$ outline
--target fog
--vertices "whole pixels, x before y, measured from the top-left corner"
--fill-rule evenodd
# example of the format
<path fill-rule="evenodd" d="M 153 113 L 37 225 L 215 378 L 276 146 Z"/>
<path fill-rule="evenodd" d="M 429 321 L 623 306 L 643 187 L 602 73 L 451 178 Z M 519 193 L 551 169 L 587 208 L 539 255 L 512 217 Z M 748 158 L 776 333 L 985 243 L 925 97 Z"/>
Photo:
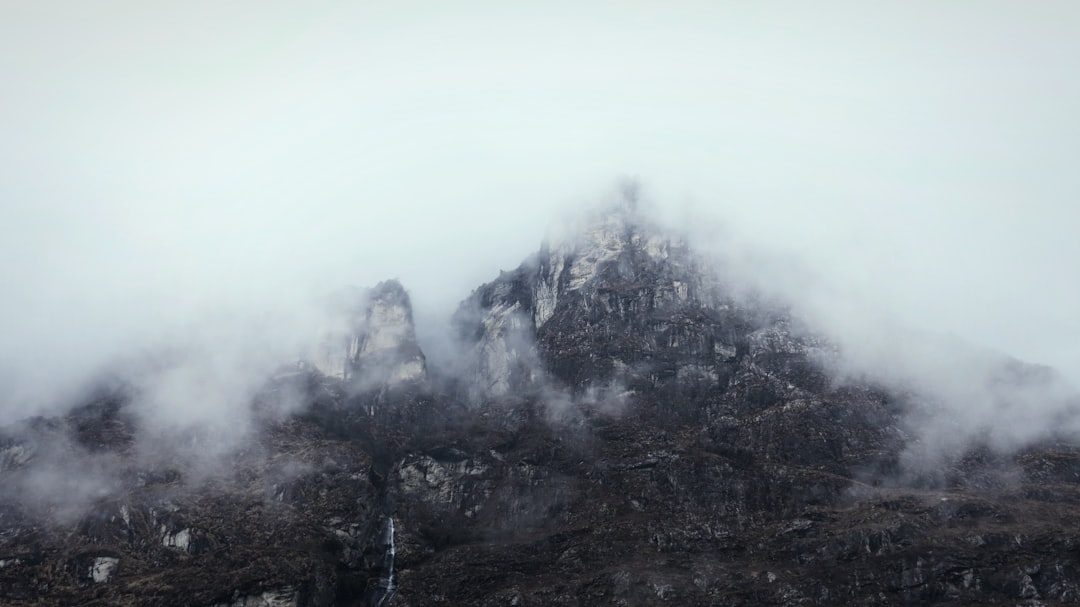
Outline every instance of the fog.
<path fill-rule="evenodd" d="M 1075 3 L 915 2 L 889 7 L 859 3 L 640 2 L 522 5 L 481 1 L 451 8 L 435 2 L 327 2 L 310 7 L 274 2 L 186 2 L 167 7 L 136 2 L 9 1 L 0 11 L 0 89 L 0 420 L 57 411 L 103 369 L 145 358 L 187 361 L 147 378 L 145 417 L 165 426 L 235 422 L 236 407 L 276 365 L 288 363 L 326 327 L 325 297 L 345 286 L 398 278 L 411 293 L 423 346 L 471 290 L 536 251 L 551 222 L 608 196 L 617 178 L 636 176 L 661 215 L 693 229 L 702 247 L 732 258 L 747 277 L 794 298 L 859 360 L 854 370 L 898 377 L 968 377 L 896 336 L 922 332 L 1053 367 L 1074 384 L 1080 383 L 1080 281 L 1076 280 L 1080 144 L 1079 7 Z"/>

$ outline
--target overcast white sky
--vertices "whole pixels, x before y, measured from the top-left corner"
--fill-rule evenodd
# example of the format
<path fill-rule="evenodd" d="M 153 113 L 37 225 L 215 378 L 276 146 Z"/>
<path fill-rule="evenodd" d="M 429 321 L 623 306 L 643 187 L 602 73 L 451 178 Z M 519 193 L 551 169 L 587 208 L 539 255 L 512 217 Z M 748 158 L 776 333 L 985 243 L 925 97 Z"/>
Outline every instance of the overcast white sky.
<path fill-rule="evenodd" d="M 600 197 L 618 176 L 635 174 L 658 205 L 677 210 L 690 203 L 751 240 L 788 251 L 868 303 L 921 328 L 947 332 L 1080 377 L 1080 237 L 1080 36 L 1080 3 L 1072 1 L 825 2 L 632 2 L 368 2 L 3 0 L 0 10 L 0 383 L 75 374 L 158 331 L 181 331 L 209 307 L 273 321 L 315 289 L 400 277 L 421 309 L 451 309 L 470 289 L 536 249 L 549 221 L 561 212 Z"/>

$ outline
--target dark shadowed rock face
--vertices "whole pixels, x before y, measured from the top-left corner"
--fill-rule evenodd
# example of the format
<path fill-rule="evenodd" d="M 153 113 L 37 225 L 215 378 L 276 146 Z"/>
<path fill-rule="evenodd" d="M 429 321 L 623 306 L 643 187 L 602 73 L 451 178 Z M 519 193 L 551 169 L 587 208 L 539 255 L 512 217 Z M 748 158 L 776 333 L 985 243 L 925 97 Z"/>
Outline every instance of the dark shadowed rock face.
<path fill-rule="evenodd" d="M 456 316 L 469 353 L 460 382 L 444 388 L 427 380 L 404 289 L 386 282 L 358 307 L 340 375 L 315 371 L 283 374 L 270 381 L 252 406 L 254 437 L 209 473 L 181 461 L 148 463 L 138 455 L 140 430 L 125 392 L 107 394 L 61 418 L 28 420 L 4 428 L 0 442 L 0 603 L 16 605 L 694 605 L 759 605 L 1070 604 L 1080 602 L 1080 446 L 1063 440 L 1006 456 L 976 449 L 942 463 L 944 484 L 900 483 L 896 467 L 909 438 L 903 422 L 907 400 L 876 386 L 831 381 L 820 363 L 833 352 L 780 309 L 737 302 L 678 238 L 666 235 L 625 207 L 584 229 L 580 238 L 546 245 L 534 259 L 475 291 Z M 303 395 L 303 410 L 284 419 L 270 414 L 283 394 Z M 62 471 L 75 469 L 86 482 L 74 483 Z M 374 383 L 355 383 L 366 372 Z"/>

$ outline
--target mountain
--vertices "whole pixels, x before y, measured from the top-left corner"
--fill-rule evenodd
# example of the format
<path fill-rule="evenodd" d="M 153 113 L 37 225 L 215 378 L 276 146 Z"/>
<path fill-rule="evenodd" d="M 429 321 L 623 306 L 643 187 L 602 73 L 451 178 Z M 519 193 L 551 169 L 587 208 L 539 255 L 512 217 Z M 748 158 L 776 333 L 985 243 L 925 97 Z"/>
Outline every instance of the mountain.
<path fill-rule="evenodd" d="M 105 387 L 63 416 L 16 421 L 0 431 L 0 600 L 11 605 L 198 605 L 265 606 L 394 605 L 743 605 L 1070 604 L 1080 601 L 1080 511 L 1080 446 L 1065 433 L 1009 451 L 976 441 L 929 470 L 908 468 L 904 457 L 926 441 L 911 421 L 934 406 L 916 390 L 834 375 L 839 349 L 780 303 L 739 291 L 680 235 L 651 221 L 632 198 L 583 220 L 576 233 L 546 242 L 535 256 L 472 292 L 452 318 L 460 353 L 444 368 L 431 368 L 419 345 L 407 291 L 395 281 L 344 294 L 335 302 L 335 322 L 304 362 L 268 378 L 250 405 L 251 429 L 242 442 L 212 462 L 169 454 L 137 413 L 140 393 L 124 383 Z M 1015 363 L 995 379 L 1007 383 L 1046 381 L 1035 368 Z M 185 445 L 214 440 L 214 431 L 196 429 L 181 437 Z"/>

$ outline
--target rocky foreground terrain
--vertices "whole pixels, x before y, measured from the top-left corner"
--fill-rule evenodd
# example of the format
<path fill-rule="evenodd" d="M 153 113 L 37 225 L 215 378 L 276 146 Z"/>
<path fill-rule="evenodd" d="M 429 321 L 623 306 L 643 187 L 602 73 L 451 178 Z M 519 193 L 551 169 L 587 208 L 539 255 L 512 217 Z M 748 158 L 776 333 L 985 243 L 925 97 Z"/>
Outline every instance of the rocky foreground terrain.
<path fill-rule="evenodd" d="M 577 237 L 544 245 L 535 257 L 476 290 L 454 317 L 463 346 L 451 365 L 431 366 L 417 342 L 407 292 L 392 280 L 355 295 L 345 330 L 327 335 L 316 356 L 270 377 L 252 401 L 244 440 L 233 450 L 199 458 L 216 437 L 214 429 L 194 430 L 179 439 L 153 434 L 137 411 L 138 391 L 121 381 L 107 384 L 65 415 L 14 421 L 0 430 L 0 603 L 7 605 L 379 606 L 476 605 L 1054 605 L 1080 603 L 1080 444 L 1065 435 L 1004 453 L 976 443 L 924 470 L 905 469 L 903 454 L 920 440 L 908 423 L 914 407 L 927 407 L 909 391 L 833 377 L 827 369 L 836 349 L 777 306 L 734 294 L 681 239 L 656 228 L 628 205 L 594 217 Z"/>

